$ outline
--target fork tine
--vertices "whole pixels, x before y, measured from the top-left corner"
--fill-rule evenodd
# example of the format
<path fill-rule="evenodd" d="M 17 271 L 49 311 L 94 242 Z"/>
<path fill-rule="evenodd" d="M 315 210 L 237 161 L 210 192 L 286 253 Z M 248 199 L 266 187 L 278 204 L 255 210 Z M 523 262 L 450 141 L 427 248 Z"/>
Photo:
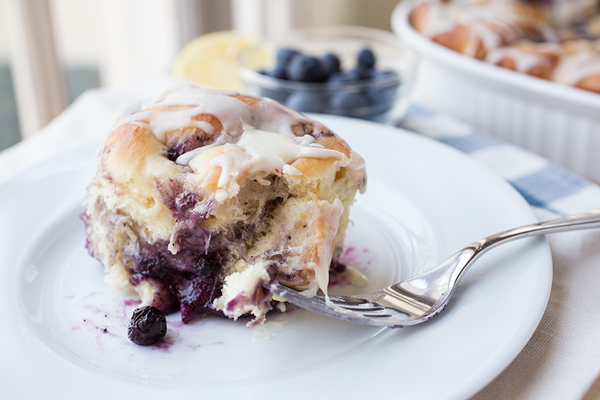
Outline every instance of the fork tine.
<path fill-rule="evenodd" d="M 392 314 L 361 314 L 365 317 L 370 318 L 391 318 L 392 316 Z"/>
<path fill-rule="evenodd" d="M 328 316 L 352 322 L 368 325 L 377 325 L 374 320 L 364 315 L 364 311 L 369 311 L 369 309 L 355 311 L 326 301 L 326 299 L 320 296 L 309 298 L 303 295 L 299 292 L 295 290 L 276 283 L 270 284 L 264 286 L 274 294 L 288 300 L 292 303 L 305 309 Z"/>
<path fill-rule="evenodd" d="M 380 304 L 378 299 L 382 299 L 382 293 L 372 292 L 368 298 L 356 297 L 332 296 L 327 299 L 321 296 L 316 296 L 309 298 L 297 291 L 277 283 L 265 284 L 265 287 L 273 293 L 281 297 L 302 308 L 327 316 L 359 324 L 392 327 L 403 327 L 407 317 L 411 314 L 399 309 L 390 308 L 384 304 Z"/>
<path fill-rule="evenodd" d="M 386 307 L 373 305 L 372 303 L 366 303 L 359 305 L 351 305 L 345 304 L 341 302 L 332 302 L 335 304 L 339 307 L 352 311 L 361 312 L 373 311 L 384 310 L 385 308 Z"/>

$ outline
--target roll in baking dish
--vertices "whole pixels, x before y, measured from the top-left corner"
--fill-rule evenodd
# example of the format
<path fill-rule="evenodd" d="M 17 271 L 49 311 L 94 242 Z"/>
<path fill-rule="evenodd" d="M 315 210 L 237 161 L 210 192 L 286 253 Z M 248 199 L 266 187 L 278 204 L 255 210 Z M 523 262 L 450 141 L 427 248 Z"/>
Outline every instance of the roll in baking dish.
<path fill-rule="evenodd" d="M 417 31 L 444 46 L 468 56 L 523 73 L 590 91 L 600 93 L 600 34 L 599 3 L 591 0 L 520 1 L 516 0 L 422 0 L 417 2 L 410 15 L 410 23 Z"/>

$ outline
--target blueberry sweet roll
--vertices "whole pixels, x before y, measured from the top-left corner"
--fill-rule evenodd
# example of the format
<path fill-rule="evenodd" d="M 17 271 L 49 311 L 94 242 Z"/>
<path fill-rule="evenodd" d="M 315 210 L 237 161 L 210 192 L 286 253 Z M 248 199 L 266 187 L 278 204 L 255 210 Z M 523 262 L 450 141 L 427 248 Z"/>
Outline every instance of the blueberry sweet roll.
<path fill-rule="evenodd" d="M 133 288 L 145 304 L 154 306 L 165 313 L 181 310 L 184 323 L 204 314 L 218 315 L 236 319 L 244 315 L 254 316 L 253 323 L 260 323 L 277 302 L 262 285 L 275 281 L 303 291 L 310 297 L 320 290 L 327 292 L 329 266 L 341 250 L 349 218 L 349 210 L 356 193 L 365 189 L 366 176 L 364 162 L 343 140 L 324 126 L 273 101 L 232 92 L 211 91 L 195 87 L 185 87 L 165 94 L 161 98 L 144 103 L 138 111 L 122 116 L 99 150 L 99 169 L 88 190 L 83 217 L 86 227 L 88 251 L 104 264 L 107 282 L 118 289 Z"/>

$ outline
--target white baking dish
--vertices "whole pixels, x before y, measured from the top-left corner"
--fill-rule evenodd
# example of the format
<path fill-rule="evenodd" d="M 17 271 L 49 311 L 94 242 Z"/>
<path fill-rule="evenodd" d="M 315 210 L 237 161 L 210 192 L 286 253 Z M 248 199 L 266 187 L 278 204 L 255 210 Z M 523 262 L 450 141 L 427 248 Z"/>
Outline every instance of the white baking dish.
<path fill-rule="evenodd" d="M 421 53 L 421 60 L 417 74 L 413 97 L 415 101 L 434 110 L 451 114 L 481 130 L 528 149 L 595 181 L 600 182 L 600 95 L 511 71 L 470 58 L 441 46 L 415 31 L 407 19 L 414 2 L 404 0 L 394 9 L 391 22 L 394 32 L 409 46 Z"/>

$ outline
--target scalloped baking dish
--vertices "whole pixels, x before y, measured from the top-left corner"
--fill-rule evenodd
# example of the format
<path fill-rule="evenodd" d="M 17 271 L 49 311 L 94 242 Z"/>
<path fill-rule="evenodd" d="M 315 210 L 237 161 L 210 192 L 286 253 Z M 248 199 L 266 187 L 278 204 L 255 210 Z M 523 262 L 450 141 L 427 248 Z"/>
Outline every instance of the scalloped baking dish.
<path fill-rule="evenodd" d="M 398 4 L 393 12 L 391 21 L 394 32 L 409 46 L 421 54 L 413 95 L 415 101 L 431 109 L 453 115 L 483 131 L 525 148 L 590 179 L 600 183 L 600 94 L 589 92 L 522 74 L 473 59 L 439 45 L 414 30 L 407 19 L 414 2 L 405 0 Z"/>

